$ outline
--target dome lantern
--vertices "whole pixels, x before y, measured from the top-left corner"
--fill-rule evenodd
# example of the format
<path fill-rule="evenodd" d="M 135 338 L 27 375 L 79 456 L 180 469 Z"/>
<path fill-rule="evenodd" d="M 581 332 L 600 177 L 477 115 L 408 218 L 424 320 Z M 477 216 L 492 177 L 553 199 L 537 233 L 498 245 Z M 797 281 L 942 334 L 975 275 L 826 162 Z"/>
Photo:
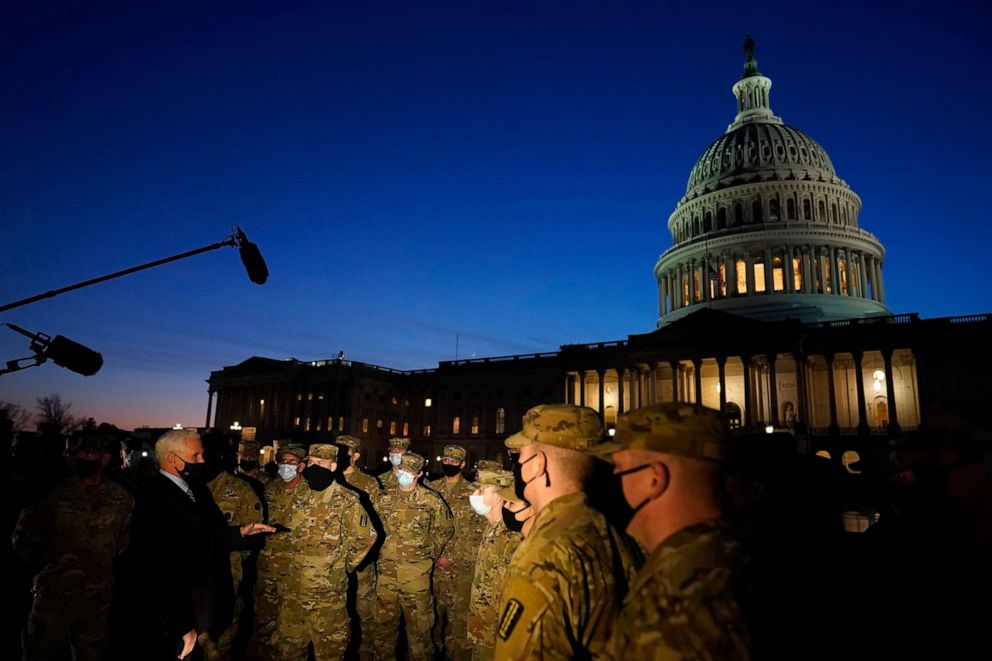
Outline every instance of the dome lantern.
<path fill-rule="evenodd" d="M 737 114 L 733 123 L 728 126 L 727 132 L 751 122 L 758 122 L 779 124 L 783 123 L 782 119 L 773 114 L 770 107 L 770 90 L 773 82 L 758 71 L 757 62 L 754 58 L 755 43 L 748 33 L 743 48 L 745 55 L 744 73 L 741 79 L 733 86 L 732 90 L 737 100 Z"/>

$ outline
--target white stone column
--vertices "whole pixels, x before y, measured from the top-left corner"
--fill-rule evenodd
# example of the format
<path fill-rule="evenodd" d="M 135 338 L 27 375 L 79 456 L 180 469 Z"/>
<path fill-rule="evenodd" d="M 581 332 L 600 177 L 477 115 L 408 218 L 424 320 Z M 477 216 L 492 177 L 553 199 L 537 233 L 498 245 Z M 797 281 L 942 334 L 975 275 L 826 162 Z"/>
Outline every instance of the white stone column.
<path fill-rule="evenodd" d="M 689 259 L 689 276 L 688 280 L 689 296 L 689 300 L 688 305 L 693 305 L 696 301 L 695 283 L 696 265 L 695 258 Z"/>
<path fill-rule="evenodd" d="M 859 282 L 859 294 L 861 298 L 867 298 L 867 272 L 864 252 L 859 251 L 858 256 Z"/>
<path fill-rule="evenodd" d="M 883 283 L 882 272 L 882 263 L 881 259 L 876 260 L 877 285 L 878 289 L 878 301 L 883 304 L 885 304 L 885 292 Z"/>
<path fill-rule="evenodd" d="M 871 254 L 865 256 L 866 270 L 870 279 L 871 287 L 871 300 L 877 300 L 877 282 L 875 278 L 874 259 Z"/>
<path fill-rule="evenodd" d="M 708 302 L 710 299 L 709 272 L 710 264 L 710 258 L 709 254 L 704 254 L 701 259 L 701 272 L 700 283 L 703 290 L 701 298 L 703 302 Z"/>
<path fill-rule="evenodd" d="M 835 295 L 841 294 L 840 287 L 839 265 L 837 255 L 837 251 L 835 247 L 831 246 L 829 249 L 832 293 Z"/>
<path fill-rule="evenodd" d="M 852 252 L 850 248 L 845 248 L 845 261 L 847 272 L 847 292 L 848 296 L 855 296 L 855 285 L 856 281 L 855 276 L 855 269 L 852 257 Z"/>
<path fill-rule="evenodd" d="M 794 268 L 793 263 L 795 258 L 794 253 L 794 248 L 791 244 L 786 247 L 785 254 L 787 257 L 787 264 L 784 270 L 785 282 L 785 291 L 788 293 L 795 293 L 794 272 Z"/>
<path fill-rule="evenodd" d="M 766 247 L 764 253 L 764 269 L 765 289 L 765 293 L 770 293 L 774 292 L 772 273 L 773 264 L 772 263 L 773 255 L 770 247 Z"/>
<path fill-rule="evenodd" d="M 744 253 L 744 259 L 746 268 L 747 294 L 753 296 L 755 293 L 755 280 L 753 259 L 752 258 L 749 251 Z"/>

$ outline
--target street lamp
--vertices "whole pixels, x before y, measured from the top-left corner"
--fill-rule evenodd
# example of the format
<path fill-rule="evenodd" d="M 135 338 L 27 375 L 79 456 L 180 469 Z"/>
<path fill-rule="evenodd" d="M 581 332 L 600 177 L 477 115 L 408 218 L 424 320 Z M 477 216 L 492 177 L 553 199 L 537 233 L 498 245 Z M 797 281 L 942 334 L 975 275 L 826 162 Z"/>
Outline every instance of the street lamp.
<path fill-rule="evenodd" d="M 229 426 L 230 430 L 235 432 L 239 432 L 242 430 L 242 426 L 240 425 L 239 421 L 235 421 Z"/>

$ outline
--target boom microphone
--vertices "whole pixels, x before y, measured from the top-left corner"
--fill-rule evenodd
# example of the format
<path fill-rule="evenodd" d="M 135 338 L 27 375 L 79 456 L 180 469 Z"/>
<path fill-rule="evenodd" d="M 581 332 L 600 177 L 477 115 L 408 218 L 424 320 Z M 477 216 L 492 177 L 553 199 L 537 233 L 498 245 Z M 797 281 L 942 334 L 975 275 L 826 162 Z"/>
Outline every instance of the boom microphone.
<path fill-rule="evenodd" d="M 259 285 L 263 285 L 267 280 L 269 273 L 266 263 L 261 255 L 257 245 L 247 240 L 246 236 L 240 228 L 237 228 L 235 235 L 241 259 L 251 281 Z"/>
<path fill-rule="evenodd" d="M 90 376 L 98 372 L 103 364 L 103 359 L 101 354 L 85 346 L 57 334 L 51 341 L 43 353 L 44 357 L 50 359 L 58 365 L 84 376 Z"/>

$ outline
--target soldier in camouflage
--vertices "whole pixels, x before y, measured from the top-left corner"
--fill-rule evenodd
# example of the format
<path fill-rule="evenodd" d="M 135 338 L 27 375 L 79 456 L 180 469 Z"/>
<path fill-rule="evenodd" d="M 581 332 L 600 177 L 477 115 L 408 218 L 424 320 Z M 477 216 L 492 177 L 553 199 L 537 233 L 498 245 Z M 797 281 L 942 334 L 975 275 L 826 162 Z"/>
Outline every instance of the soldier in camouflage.
<path fill-rule="evenodd" d="M 583 450 L 602 441 L 603 428 L 597 413 L 589 408 L 561 404 L 535 406 L 524 415 L 522 435 L 527 442 L 518 456 L 524 496 L 536 512 L 533 528 L 515 553 L 508 568 L 500 600 L 500 612 L 496 633 L 495 658 L 596 658 L 605 652 L 607 638 L 629 583 L 637 568 L 637 551 L 628 538 L 611 527 L 602 515 L 588 506 L 583 490 L 594 471 L 594 459 Z"/>
<path fill-rule="evenodd" d="M 339 447 L 339 468 L 348 484 L 362 492 L 368 500 L 363 502 L 371 517 L 374 525 L 381 526 L 378 516 L 378 504 L 383 488 L 378 479 L 361 470 L 357 465 L 361 455 L 361 446 L 358 438 L 348 435 L 340 435 L 334 441 Z M 361 628 L 360 658 L 365 659 L 373 658 L 372 642 L 375 636 L 376 568 L 374 558 L 370 557 L 359 568 L 355 575 L 356 584 L 355 605 Z"/>
<path fill-rule="evenodd" d="M 293 548 L 288 572 L 282 576 L 286 595 L 293 595 L 281 601 L 276 630 L 272 642 L 278 653 L 278 660 L 307 660 L 307 647 L 312 642 L 316 661 L 343 658 L 349 642 L 348 615 L 346 609 L 348 573 L 353 572 L 375 542 L 375 531 L 356 493 L 334 481 L 338 448 L 330 444 L 315 444 L 310 447 L 303 476 L 309 488 L 301 508 L 294 507 L 291 519 L 284 524 L 292 531 Z"/>
<path fill-rule="evenodd" d="M 207 484 L 215 502 L 229 526 L 234 525 L 242 526 L 247 524 L 263 522 L 263 508 L 261 500 L 245 480 L 224 469 L 224 454 L 216 443 L 211 443 L 216 447 L 210 447 L 204 438 L 206 460 L 216 474 Z M 241 586 L 244 573 L 243 566 L 255 552 L 251 550 L 235 550 L 230 553 L 231 574 L 235 595 L 234 608 L 231 623 L 216 639 L 207 632 L 200 633 L 198 641 L 204 650 L 205 658 L 209 661 L 218 661 L 230 658 L 232 644 L 237 633 L 240 619 L 245 605 L 241 595 Z"/>
<path fill-rule="evenodd" d="M 389 444 L 388 457 L 391 470 L 380 477 L 381 484 L 385 488 L 395 488 L 397 484 L 397 472 L 402 456 L 409 451 L 410 443 L 410 439 L 395 437 L 388 440 Z"/>
<path fill-rule="evenodd" d="M 275 632 L 279 607 L 283 597 L 281 587 L 289 573 L 295 543 L 294 536 L 300 531 L 285 530 L 267 537 L 257 560 L 257 579 L 254 591 L 255 617 L 252 640 L 248 650 L 249 659 L 265 661 L 279 659 L 270 642 Z M 268 522 L 285 526 L 293 519 L 295 512 L 304 513 L 309 490 L 302 474 L 306 452 L 302 447 L 291 445 L 280 448 L 276 457 L 277 469 L 277 478 L 266 486 L 265 497 L 268 503 Z"/>
<path fill-rule="evenodd" d="M 123 487 L 105 477 L 115 449 L 111 439 L 92 435 L 82 439 L 73 449 L 75 474 L 21 513 L 12 536 L 13 546 L 34 573 L 32 607 L 23 638 L 24 659 L 58 659 L 68 642 L 74 659 L 96 661 L 103 658 L 109 634 L 109 614 L 113 593 L 113 561 L 127 545 L 129 521 L 134 507 L 134 499 Z"/>
<path fill-rule="evenodd" d="M 504 501 L 500 489 L 507 488 L 512 492 L 513 477 L 511 472 L 487 466 L 500 464 L 488 462 L 477 471 L 475 490 L 471 497 L 471 507 L 485 523 L 484 532 L 478 549 L 468 608 L 468 634 L 472 647 L 471 658 L 480 661 L 490 661 L 493 657 L 496 633 L 496 623 L 499 613 L 499 598 L 505 573 L 514 552 L 524 537 L 519 533 L 509 530 L 504 523 Z"/>
<path fill-rule="evenodd" d="M 434 600 L 431 587 L 431 578 L 435 565 L 454 531 L 453 516 L 441 496 L 436 492 L 417 483 L 422 474 L 425 461 L 420 455 L 408 452 L 402 456 L 397 473 L 397 486 L 385 490 L 381 497 L 379 513 L 387 536 L 379 557 L 376 614 L 376 636 L 374 642 L 376 658 L 393 659 L 397 644 L 401 614 L 405 622 L 410 658 L 414 661 L 430 659 L 433 653 L 431 634 L 434 622 Z"/>
<path fill-rule="evenodd" d="M 749 660 L 749 635 L 731 587 L 742 566 L 740 548 L 720 518 L 720 463 L 729 456 L 730 436 L 719 412 L 696 405 L 675 403 L 648 406 L 620 416 L 613 441 L 590 449 L 592 453 L 615 463 L 615 474 L 621 476 L 624 495 L 635 513 L 626 529 L 650 553 L 645 565 L 636 576 L 614 625 L 607 650 L 613 659 L 652 659 Z"/>
<path fill-rule="evenodd" d="M 442 454 L 442 477 L 431 482 L 429 486 L 441 494 L 454 516 L 455 533 L 438 561 L 434 577 L 434 593 L 437 600 L 437 625 L 435 629 L 435 642 L 454 660 L 471 658 L 467 629 L 467 605 L 470 599 L 474 569 L 485 521 L 474 513 L 468 499 L 476 489 L 463 478 L 462 471 L 465 467 L 466 452 L 463 447 L 456 445 L 446 445 Z"/>

